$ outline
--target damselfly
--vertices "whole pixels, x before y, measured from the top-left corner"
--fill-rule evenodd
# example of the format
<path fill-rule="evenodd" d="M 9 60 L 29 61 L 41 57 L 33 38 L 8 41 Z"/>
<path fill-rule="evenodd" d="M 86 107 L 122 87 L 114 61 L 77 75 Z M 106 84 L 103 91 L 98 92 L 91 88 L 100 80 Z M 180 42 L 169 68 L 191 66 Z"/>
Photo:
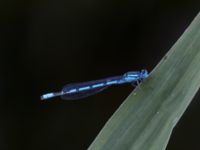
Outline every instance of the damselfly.
<path fill-rule="evenodd" d="M 134 71 L 128 72 L 120 76 L 118 76 L 110 77 L 98 80 L 85 82 L 82 83 L 68 84 L 65 86 L 63 88 L 60 92 L 56 92 L 45 94 L 41 96 L 41 100 L 44 100 L 58 96 L 61 96 L 62 99 L 67 100 L 74 100 L 84 98 L 94 94 L 98 93 L 107 88 L 113 85 L 123 84 L 127 83 L 131 83 L 133 86 L 136 82 L 138 84 L 139 82 L 148 77 L 148 71 L 146 70 L 143 70 L 139 71 Z"/>

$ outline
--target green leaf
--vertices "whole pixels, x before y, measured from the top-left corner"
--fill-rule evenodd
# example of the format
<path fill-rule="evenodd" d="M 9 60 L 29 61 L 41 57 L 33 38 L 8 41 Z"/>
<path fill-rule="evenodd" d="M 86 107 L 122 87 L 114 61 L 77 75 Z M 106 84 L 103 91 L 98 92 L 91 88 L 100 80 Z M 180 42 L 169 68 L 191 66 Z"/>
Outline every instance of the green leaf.
<path fill-rule="evenodd" d="M 197 16 L 188 28 L 175 44 L 154 69 L 150 74 L 150 76 L 141 83 L 130 95 L 108 121 L 94 141 L 88 149 L 91 150 L 164 150 L 166 147 L 171 134 L 174 127 L 192 100 L 200 85 L 200 13 Z"/>

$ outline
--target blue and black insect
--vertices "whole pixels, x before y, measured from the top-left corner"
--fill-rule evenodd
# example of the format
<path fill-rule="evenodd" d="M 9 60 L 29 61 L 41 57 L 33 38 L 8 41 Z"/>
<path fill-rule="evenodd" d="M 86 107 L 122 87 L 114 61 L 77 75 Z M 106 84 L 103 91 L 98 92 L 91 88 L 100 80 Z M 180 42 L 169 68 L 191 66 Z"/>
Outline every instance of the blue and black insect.
<path fill-rule="evenodd" d="M 65 86 L 63 88 L 60 92 L 56 92 L 45 94 L 41 96 L 41 100 L 44 100 L 52 98 L 58 96 L 65 100 L 75 100 L 87 97 L 95 94 L 100 92 L 109 87 L 113 85 L 125 84 L 126 83 L 131 83 L 132 85 L 137 84 L 144 79 L 148 77 L 148 71 L 146 70 L 142 70 L 140 71 L 134 71 L 128 72 L 120 76 L 118 76 L 110 77 L 98 80 L 90 81 L 81 83 L 69 84 L 68 84 Z"/>

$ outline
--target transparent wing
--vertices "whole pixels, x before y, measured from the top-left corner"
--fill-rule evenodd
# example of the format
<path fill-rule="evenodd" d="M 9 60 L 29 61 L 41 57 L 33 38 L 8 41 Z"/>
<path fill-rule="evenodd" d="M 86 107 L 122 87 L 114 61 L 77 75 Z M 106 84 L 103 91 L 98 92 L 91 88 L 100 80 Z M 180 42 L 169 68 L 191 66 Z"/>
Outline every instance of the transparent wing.
<path fill-rule="evenodd" d="M 84 98 L 98 93 L 102 91 L 108 87 L 107 85 L 107 87 L 103 87 L 94 89 L 91 89 L 89 90 L 76 93 L 66 94 L 62 95 L 61 98 L 65 100 L 76 100 Z"/>
<path fill-rule="evenodd" d="M 105 84 L 109 81 L 117 80 L 115 81 L 117 81 L 121 79 L 123 77 L 119 76 L 114 76 L 116 77 L 107 78 L 99 80 L 92 81 L 80 83 L 71 84 L 67 84 L 67 85 L 63 87 L 62 92 L 65 93 L 66 93 L 61 96 L 62 99 L 69 100 L 74 100 L 83 98 L 93 95 L 102 91 L 112 85 L 112 84 L 109 85 Z M 87 86 L 91 87 L 87 89 L 87 90 L 75 92 L 73 93 L 69 93 L 67 92 L 71 90 L 72 89 L 77 89 L 81 87 L 89 87 Z M 93 85 L 103 84 L 103 86 L 97 87 L 94 88 Z"/>

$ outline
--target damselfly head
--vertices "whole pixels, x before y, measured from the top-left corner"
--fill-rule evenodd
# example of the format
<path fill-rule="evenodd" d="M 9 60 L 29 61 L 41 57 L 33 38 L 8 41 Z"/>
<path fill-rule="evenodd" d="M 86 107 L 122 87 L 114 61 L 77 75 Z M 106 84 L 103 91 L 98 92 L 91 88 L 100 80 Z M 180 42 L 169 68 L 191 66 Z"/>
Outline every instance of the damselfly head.
<path fill-rule="evenodd" d="M 142 69 L 144 70 L 141 70 L 140 74 L 140 78 L 143 79 L 147 78 L 148 76 L 149 75 L 147 70 L 146 69 Z"/>

